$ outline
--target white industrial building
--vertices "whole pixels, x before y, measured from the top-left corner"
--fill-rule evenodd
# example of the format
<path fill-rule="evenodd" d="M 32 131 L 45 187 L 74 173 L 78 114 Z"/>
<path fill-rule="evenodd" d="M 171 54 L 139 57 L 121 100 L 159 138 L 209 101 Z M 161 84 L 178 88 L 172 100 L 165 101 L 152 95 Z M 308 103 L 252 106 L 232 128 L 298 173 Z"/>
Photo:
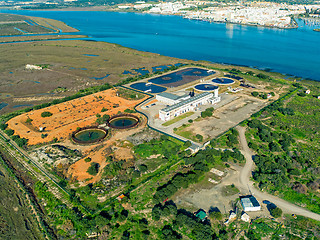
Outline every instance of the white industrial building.
<path fill-rule="evenodd" d="M 157 95 L 156 94 L 156 99 L 160 102 L 170 105 L 172 105 L 181 102 L 181 101 L 189 99 L 191 96 L 190 94 L 186 94 L 182 96 L 178 96 L 170 93 L 164 92 Z"/>
<path fill-rule="evenodd" d="M 162 93 L 156 96 L 156 99 L 161 102 L 171 105 L 163 109 L 159 110 L 159 118 L 163 121 L 167 121 L 187 112 L 191 111 L 195 111 L 199 106 L 207 104 L 212 104 L 216 103 L 220 101 L 220 97 L 218 95 L 218 88 L 214 93 L 208 92 L 202 93 L 195 96 L 194 97 L 194 93 L 187 95 L 181 96 L 177 96 L 173 94 L 166 93 Z"/>
<path fill-rule="evenodd" d="M 254 211 L 260 211 L 261 209 L 261 207 L 259 203 L 255 197 L 251 195 L 246 196 L 240 197 L 241 204 L 245 212 Z"/>

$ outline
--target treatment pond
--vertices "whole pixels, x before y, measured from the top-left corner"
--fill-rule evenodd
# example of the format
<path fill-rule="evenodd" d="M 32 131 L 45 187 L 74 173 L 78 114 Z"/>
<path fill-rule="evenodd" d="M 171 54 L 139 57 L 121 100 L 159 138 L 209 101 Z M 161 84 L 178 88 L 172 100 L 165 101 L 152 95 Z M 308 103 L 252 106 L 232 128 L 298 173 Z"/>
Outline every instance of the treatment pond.
<path fill-rule="evenodd" d="M 88 144 L 97 142 L 105 138 L 107 134 L 107 130 L 102 128 L 84 128 L 86 129 L 81 129 L 75 132 L 72 136 L 73 141 L 80 144 Z"/>
<path fill-rule="evenodd" d="M 108 124 L 109 127 L 119 129 L 125 129 L 135 127 L 139 122 L 139 118 L 134 115 L 131 115 L 127 114 L 125 115 L 117 115 L 110 118 L 107 124 Z"/>

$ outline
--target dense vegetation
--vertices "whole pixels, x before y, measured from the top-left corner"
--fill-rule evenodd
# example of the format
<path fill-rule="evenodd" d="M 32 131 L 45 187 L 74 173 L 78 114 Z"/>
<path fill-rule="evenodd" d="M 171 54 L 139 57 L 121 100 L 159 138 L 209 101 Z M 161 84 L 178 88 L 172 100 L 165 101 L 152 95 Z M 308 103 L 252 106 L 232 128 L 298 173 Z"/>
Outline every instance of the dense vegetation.
<path fill-rule="evenodd" d="M 267 190 L 299 205 L 305 205 L 311 210 L 320 213 L 320 196 L 318 192 L 320 181 L 320 161 L 319 157 L 320 151 L 319 145 L 320 139 L 320 129 L 319 125 L 320 117 L 320 101 L 316 98 L 320 93 L 320 89 L 316 84 L 308 86 L 311 90 L 311 94 L 300 94 L 306 91 L 296 84 L 297 90 L 287 97 L 271 105 L 265 109 L 252 120 L 248 122 L 249 131 L 247 135 L 249 147 L 256 151 L 256 155 L 254 161 L 257 167 L 253 175 L 254 179 L 259 183 L 259 188 Z"/>

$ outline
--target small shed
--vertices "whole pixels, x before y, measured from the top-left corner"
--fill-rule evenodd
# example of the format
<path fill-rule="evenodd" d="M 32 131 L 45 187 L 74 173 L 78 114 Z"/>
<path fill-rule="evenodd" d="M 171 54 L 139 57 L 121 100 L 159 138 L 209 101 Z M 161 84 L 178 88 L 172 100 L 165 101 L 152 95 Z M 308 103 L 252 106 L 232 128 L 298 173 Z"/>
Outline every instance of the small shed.
<path fill-rule="evenodd" d="M 205 221 L 204 220 L 207 216 L 206 212 L 203 210 L 201 209 L 196 212 L 196 217 L 198 217 L 201 221 Z"/>
<path fill-rule="evenodd" d="M 259 203 L 255 197 L 251 195 L 246 195 L 248 196 L 244 196 L 240 197 L 241 204 L 245 212 L 254 211 L 260 211 L 261 209 L 261 207 Z"/>

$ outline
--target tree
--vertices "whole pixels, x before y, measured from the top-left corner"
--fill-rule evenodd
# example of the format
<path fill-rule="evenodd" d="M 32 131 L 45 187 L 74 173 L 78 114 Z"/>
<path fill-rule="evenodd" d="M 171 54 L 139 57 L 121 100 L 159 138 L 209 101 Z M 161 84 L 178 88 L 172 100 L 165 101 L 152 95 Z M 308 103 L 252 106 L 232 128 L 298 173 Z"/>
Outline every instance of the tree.
<path fill-rule="evenodd" d="M 8 125 L 4 123 L 1 123 L 0 125 L 0 129 L 3 130 L 5 130 L 6 129 Z"/>
<path fill-rule="evenodd" d="M 6 129 L 8 130 L 5 130 L 5 132 L 8 136 L 12 136 L 14 134 L 14 130 L 10 129 Z"/>
<path fill-rule="evenodd" d="M 156 220 L 156 221 L 160 220 L 160 219 L 162 212 L 162 208 L 160 204 L 158 204 L 154 206 L 152 210 L 152 219 Z"/>
<path fill-rule="evenodd" d="M 203 141 L 203 136 L 199 134 L 197 134 L 196 137 L 200 142 Z"/>
<path fill-rule="evenodd" d="M 192 145 L 191 141 L 187 141 L 185 142 L 184 143 L 184 147 L 187 148 L 191 146 Z"/>
<path fill-rule="evenodd" d="M 46 118 L 44 117 L 49 117 L 53 115 L 52 113 L 48 111 L 45 111 L 41 113 L 41 117 Z"/>
<path fill-rule="evenodd" d="M 98 164 L 100 163 L 92 162 L 90 166 L 87 170 L 87 174 L 88 173 L 91 175 L 95 175 L 93 176 L 97 175 L 98 171 L 99 172 L 100 165 Z"/>
<path fill-rule="evenodd" d="M 256 97 L 260 94 L 259 93 L 255 91 L 250 94 L 255 97 Z"/>

